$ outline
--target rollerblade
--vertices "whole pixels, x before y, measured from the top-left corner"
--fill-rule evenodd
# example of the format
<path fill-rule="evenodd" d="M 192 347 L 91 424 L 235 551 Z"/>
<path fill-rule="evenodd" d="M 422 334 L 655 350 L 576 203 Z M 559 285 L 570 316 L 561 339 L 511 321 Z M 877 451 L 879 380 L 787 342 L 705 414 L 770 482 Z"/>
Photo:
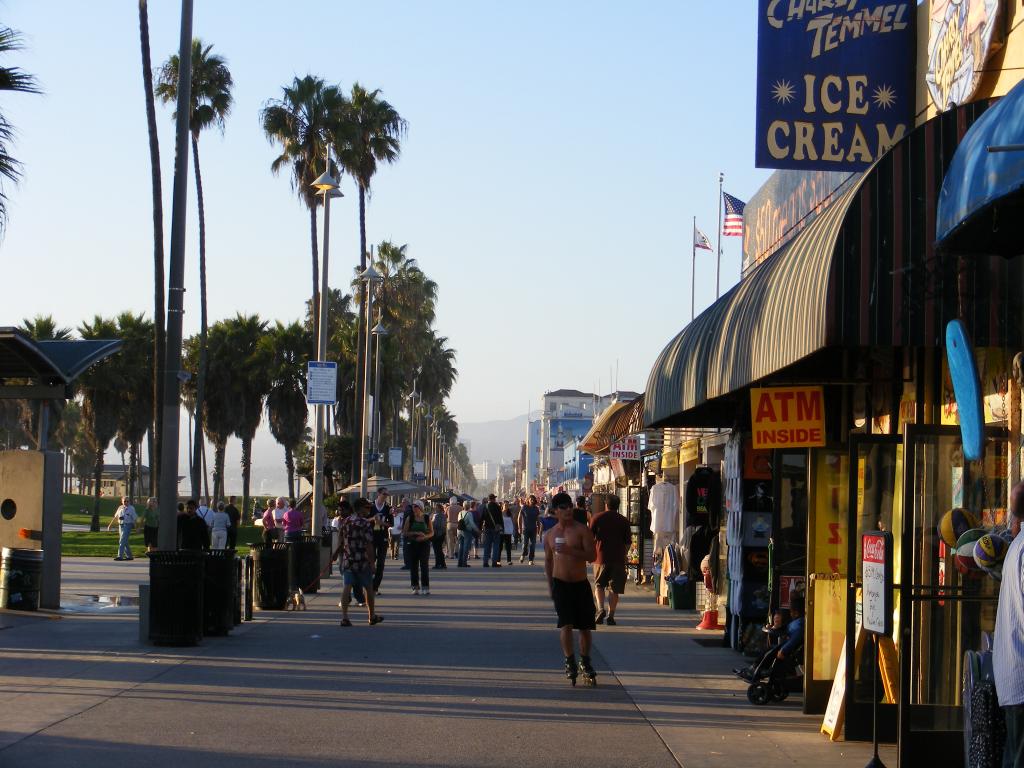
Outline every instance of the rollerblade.
<path fill-rule="evenodd" d="M 574 656 L 565 657 L 565 664 L 564 668 L 566 677 L 574 688 L 577 681 L 578 670 Z"/>
<path fill-rule="evenodd" d="M 593 669 L 589 656 L 581 656 L 578 669 L 579 675 L 582 676 L 584 684 L 591 687 L 595 687 L 597 683 L 595 670 Z"/>

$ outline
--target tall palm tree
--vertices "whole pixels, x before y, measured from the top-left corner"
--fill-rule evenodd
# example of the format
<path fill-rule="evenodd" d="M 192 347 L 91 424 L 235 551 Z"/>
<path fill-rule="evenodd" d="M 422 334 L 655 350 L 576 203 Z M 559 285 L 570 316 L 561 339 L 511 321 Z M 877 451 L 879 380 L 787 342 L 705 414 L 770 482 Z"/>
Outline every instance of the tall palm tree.
<path fill-rule="evenodd" d="M 252 443 L 262 418 L 265 400 L 270 384 L 269 368 L 271 359 L 266 345 L 267 323 L 255 315 L 240 315 L 224 321 L 228 333 L 229 353 L 234 363 L 231 368 L 232 389 L 235 393 L 237 408 L 237 417 L 233 433 L 242 440 L 242 455 L 241 460 L 243 491 L 243 509 L 248 509 L 252 458 Z"/>
<path fill-rule="evenodd" d="M 0 111 L 0 182 L 7 181 L 15 184 L 21 177 L 21 163 L 10 154 L 10 146 L 13 142 L 15 133 L 14 128 Z M 35 78 L 16 67 L 0 67 L 0 91 L 9 91 L 27 93 L 39 93 Z M 0 56 L 22 49 L 20 34 L 6 26 L 0 26 Z M 0 234 L 5 229 L 7 221 L 7 196 L 0 183 Z"/>
<path fill-rule="evenodd" d="M 371 183 L 380 163 L 394 163 L 400 155 L 401 141 L 407 130 L 407 123 L 390 103 L 382 99 L 380 89 L 368 91 L 356 82 L 352 87 L 343 120 L 338 123 L 334 135 L 334 143 L 339 163 L 356 181 L 359 193 L 360 271 L 365 270 L 367 263 L 367 251 L 365 217 L 365 204 L 371 188 Z M 356 370 L 361 370 L 365 330 L 361 312 L 357 317 Z M 359 375 L 354 388 L 354 411 L 359 423 L 363 423 L 362 410 L 365 400 Z M 354 441 L 353 454 L 353 467 L 358 464 L 358 441 Z M 365 287 L 360 285 L 360 296 L 365 293 Z"/>
<path fill-rule="evenodd" d="M 199 487 L 198 458 L 201 454 L 202 422 L 205 417 L 205 389 L 207 373 L 207 343 L 208 321 L 206 290 L 205 211 L 198 146 L 199 135 L 205 129 L 215 125 L 222 133 L 233 102 L 232 90 L 233 80 L 225 59 L 219 55 L 211 53 L 213 45 L 205 46 L 198 37 L 192 40 L 191 57 L 190 128 L 197 194 L 199 231 L 199 264 L 201 313 L 200 320 L 200 342 L 197 390 L 197 401 L 192 483 L 193 495 L 198 496 Z M 170 56 L 161 70 L 155 95 L 165 103 L 176 103 L 180 59 L 176 54 Z"/>
<path fill-rule="evenodd" d="M 291 85 L 282 87 L 282 98 L 268 100 L 260 113 L 260 122 L 269 142 L 280 145 L 281 153 L 271 164 L 271 170 L 276 175 L 283 169 L 290 170 L 292 188 L 310 212 L 310 231 L 312 262 L 313 341 L 315 345 L 319 330 L 319 270 L 316 209 L 320 199 L 311 185 L 325 166 L 328 150 L 346 106 L 344 95 L 336 85 L 329 85 L 321 78 L 311 75 L 301 78 L 295 77 Z M 337 170 L 332 162 L 332 173 Z"/>
<path fill-rule="evenodd" d="M 158 135 L 155 108 L 154 82 L 152 73 L 147 0 L 139 0 L 139 21 L 141 54 L 150 156 L 153 218 L 154 266 L 154 317 L 152 386 L 153 390 L 153 409 L 150 451 L 150 494 L 156 494 L 160 461 L 160 438 L 162 434 L 165 342 L 164 265 L 162 193 Z"/>
<path fill-rule="evenodd" d="M 236 362 L 232 356 L 231 340 L 228 328 L 222 320 L 210 326 L 208 338 L 208 379 L 207 394 L 202 406 L 204 430 L 214 447 L 213 496 L 218 499 L 223 496 L 224 478 L 224 461 L 227 441 L 238 427 L 240 409 L 232 369 Z M 192 336 L 184 346 L 184 361 L 191 369 L 198 364 L 199 350 L 199 340 Z M 194 469 L 197 473 L 202 473 L 201 454 Z M 193 407 L 197 412 L 200 408 L 193 401 Z"/>
<path fill-rule="evenodd" d="M 150 426 L 153 408 L 153 391 L 150 382 L 150 375 L 153 368 L 153 323 L 140 314 L 124 312 L 117 317 L 118 334 L 123 343 L 117 362 L 124 385 L 120 393 L 120 405 L 117 417 L 117 435 L 128 447 L 129 456 L 128 469 L 128 481 L 129 495 L 138 495 L 139 471 L 142 442 Z"/>
<path fill-rule="evenodd" d="M 120 402 L 119 393 L 125 385 L 122 376 L 122 371 L 115 357 L 109 357 L 90 367 L 78 380 L 82 398 L 83 423 L 94 458 L 93 477 L 94 504 L 90 530 L 94 532 L 99 530 L 100 495 L 104 453 L 117 431 Z M 79 328 L 79 333 L 83 339 L 113 339 L 118 337 L 117 324 L 112 320 L 97 316 L 90 322 L 83 322 Z"/>
<path fill-rule="evenodd" d="M 284 448 L 289 498 L 295 498 L 294 478 L 295 474 L 294 450 L 304 439 L 308 420 L 308 409 L 305 398 L 305 362 L 308 358 L 309 336 L 304 327 L 295 321 L 286 326 L 279 322 L 265 337 L 264 343 L 271 361 L 269 367 L 271 378 L 266 404 L 270 430 L 275 439 Z"/>

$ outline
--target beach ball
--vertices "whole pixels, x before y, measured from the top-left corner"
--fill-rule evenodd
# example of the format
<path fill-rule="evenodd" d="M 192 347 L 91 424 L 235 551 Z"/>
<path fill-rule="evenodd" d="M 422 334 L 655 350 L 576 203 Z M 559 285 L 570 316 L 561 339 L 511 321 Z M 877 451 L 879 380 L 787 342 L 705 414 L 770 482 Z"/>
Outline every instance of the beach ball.
<path fill-rule="evenodd" d="M 983 569 L 992 568 L 1002 561 L 1006 553 L 1008 546 L 1006 540 L 1000 536 L 989 533 L 980 537 L 974 544 L 973 556 L 978 566 Z"/>
<path fill-rule="evenodd" d="M 943 542 L 952 548 L 956 547 L 959 539 L 965 532 L 978 526 L 980 522 L 971 512 L 963 508 L 955 508 L 944 514 L 937 527 L 938 533 Z"/>

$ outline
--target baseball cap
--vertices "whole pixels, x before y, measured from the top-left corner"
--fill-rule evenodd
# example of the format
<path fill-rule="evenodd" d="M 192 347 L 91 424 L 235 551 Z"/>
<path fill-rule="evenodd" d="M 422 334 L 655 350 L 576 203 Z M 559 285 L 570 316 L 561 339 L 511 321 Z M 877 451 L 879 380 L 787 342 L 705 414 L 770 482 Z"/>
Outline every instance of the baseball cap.
<path fill-rule="evenodd" d="M 412 506 L 415 507 L 419 507 L 420 509 L 424 509 L 424 504 L 422 500 L 418 499 L 414 499 L 412 502 Z"/>

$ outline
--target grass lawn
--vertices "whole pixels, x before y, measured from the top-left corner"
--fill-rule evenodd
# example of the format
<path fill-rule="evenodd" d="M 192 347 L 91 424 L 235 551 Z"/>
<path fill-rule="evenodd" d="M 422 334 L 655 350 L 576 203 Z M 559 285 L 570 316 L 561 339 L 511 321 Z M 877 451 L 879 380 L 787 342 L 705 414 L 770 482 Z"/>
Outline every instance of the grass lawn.
<path fill-rule="evenodd" d="M 116 554 L 119 535 L 117 530 L 105 531 L 119 503 L 119 499 L 105 497 L 100 499 L 100 531 L 95 533 L 87 531 L 65 531 L 62 535 L 62 556 L 88 556 L 113 558 Z M 65 493 L 63 503 L 63 515 L 64 523 L 69 524 L 90 525 L 93 506 L 93 497 Z M 262 529 L 249 524 L 240 527 L 238 539 L 239 554 L 246 555 L 250 544 L 261 540 Z M 137 557 L 145 553 L 142 531 L 140 530 L 129 538 L 133 552 Z"/>

